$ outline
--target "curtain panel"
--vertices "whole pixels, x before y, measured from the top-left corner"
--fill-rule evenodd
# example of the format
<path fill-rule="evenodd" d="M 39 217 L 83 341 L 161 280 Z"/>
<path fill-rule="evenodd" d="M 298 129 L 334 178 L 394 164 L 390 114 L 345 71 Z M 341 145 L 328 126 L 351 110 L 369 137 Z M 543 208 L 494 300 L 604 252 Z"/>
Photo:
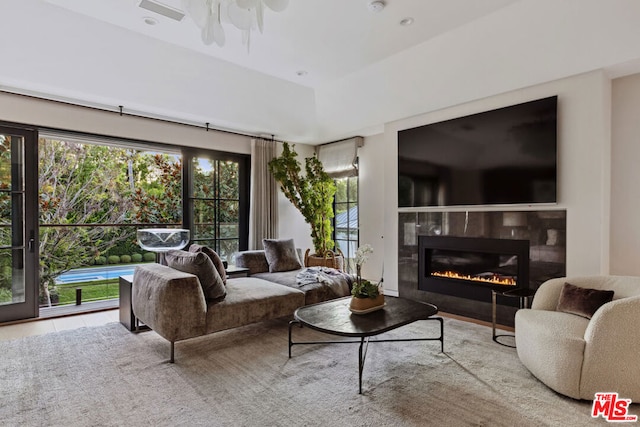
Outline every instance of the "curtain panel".
<path fill-rule="evenodd" d="M 251 198 L 249 220 L 249 236 L 248 249 L 253 250 L 263 249 L 262 240 L 266 238 L 278 238 L 278 206 L 277 201 L 278 185 L 268 169 L 268 164 L 276 155 L 276 142 L 272 140 L 254 139 L 251 143 Z"/>

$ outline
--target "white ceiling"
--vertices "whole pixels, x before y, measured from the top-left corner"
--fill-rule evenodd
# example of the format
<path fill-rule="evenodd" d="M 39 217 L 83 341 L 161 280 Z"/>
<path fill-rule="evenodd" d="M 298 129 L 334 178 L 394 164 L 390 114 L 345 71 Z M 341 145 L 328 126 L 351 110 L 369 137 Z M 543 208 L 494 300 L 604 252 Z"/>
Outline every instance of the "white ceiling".
<path fill-rule="evenodd" d="M 46 0 L 47 2 L 110 24 L 254 70 L 310 87 L 341 77 L 436 36 L 441 33 L 449 31 L 516 1 L 512 0 L 386 0 L 387 7 L 380 13 L 371 12 L 367 7 L 371 0 L 292 0 L 284 12 L 265 11 L 265 29 L 263 34 L 253 29 L 249 53 L 242 43 L 241 32 L 227 22 L 223 23 L 228 41 L 224 47 L 202 44 L 198 28 L 189 15 L 179 22 L 139 7 L 140 0 Z M 152 0 L 159 3 L 184 11 L 181 0 Z M 404 27 L 398 24 L 404 17 L 415 17 L 415 25 Z M 151 26 L 144 23 L 145 16 L 157 18 L 157 25 Z M 304 69 L 308 74 L 302 78 L 295 73 Z"/>
<path fill-rule="evenodd" d="M 605 69 L 614 76 L 637 72 L 640 59 L 640 2 L 633 0 L 388 0 L 382 13 L 368 11 L 368 0 L 292 0 L 284 12 L 265 11 L 264 34 L 252 31 L 250 52 L 241 44 L 240 31 L 225 23 L 227 43 L 224 47 L 203 45 L 196 24 L 188 17 L 178 22 L 138 7 L 139 0 L 1 0 L 0 53 L 5 65 L 0 68 L 0 89 L 116 110 L 120 104 L 129 112 L 167 118 L 250 134 L 274 134 L 277 138 L 295 142 L 316 143 L 380 132 L 384 123 L 479 98 L 596 69 Z M 181 0 L 161 0 L 165 4 L 181 10 Z M 413 17 L 414 24 L 405 28 L 398 23 L 404 17 Z M 155 17 L 157 25 L 145 25 L 143 17 Z M 305 69 L 305 77 L 295 74 Z"/>

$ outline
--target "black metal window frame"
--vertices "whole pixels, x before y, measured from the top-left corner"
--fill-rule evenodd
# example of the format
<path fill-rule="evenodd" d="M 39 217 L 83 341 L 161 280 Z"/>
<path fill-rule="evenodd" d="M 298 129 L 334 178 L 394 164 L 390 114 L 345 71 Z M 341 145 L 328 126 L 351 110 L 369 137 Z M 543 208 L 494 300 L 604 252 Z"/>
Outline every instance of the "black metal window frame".
<path fill-rule="evenodd" d="M 338 242 L 346 242 L 348 248 L 349 246 L 349 242 L 356 242 L 356 247 L 359 246 L 359 232 L 360 228 L 359 213 L 359 207 L 358 210 L 358 219 L 357 217 L 358 226 L 356 229 L 356 240 L 351 239 L 349 238 L 353 229 L 349 225 L 350 221 L 349 213 L 351 208 L 355 206 L 359 206 L 359 177 L 357 175 L 351 177 L 339 178 L 335 180 L 342 179 L 346 180 L 346 194 L 347 198 L 346 201 L 338 201 L 336 196 L 334 199 L 333 207 L 334 211 L 333 226 L 333 238 L 336 243 L 336 247 L 338 246 Z M 339 204 L 346 207 L 347 217 L 347 239 L 338 239 L 337 218 L 338 213 L 337 212 Z M 357 183 L 356 201 L 349 199 L 350 189 L 352 179 L 355 179 Z M 347 260 L 355 257 L 355 250 L 352 254 L 349 250 L 344 255 Z M 348 267 L 349 263 L 346 263 L 346 267 Z"/>
<path fill-rule="evenodd" d="M 171 144 L 94 134 L 41 127 L 37 128 L 38 132 L 63 136 L 67 135 L 72 138 L 85 139 L 97 144 L 111 144 L 115 146 L 130 146 L 134 148 L 151 151 L 156 150 L 179 153 L 182 158 L 182 227 L 191 229 L 194 224 L 192 199 L 189 192 L 192 184 L 192 159 L 202 157 L 224 161 L 231 160 L 239 163 L 239 250 L 246 250 L 248 246 L 248 232 L 250 189 L 250 155 L 246 154 L 228 152 L 217 150 L 203 149 Z M 155 224 L 162 226 L 179 224 Z M 37 171 L 37 158 L 34 165 Z M 150 227 L 154 224 L 145 224 Z M 36 141 L 40 138 L 38 134 Z"/>
<path fill-rule="evenodd" d="M 207 200 L 216 202 L 216 217 L 212 221 L 216 227 L 215 245 L 214 250 L 220 251 L 220 241 L 228 239 L 221 238 L 220 225 L 218 218 L 218 208 L 221 202 L 231 200 L 218 197 L 210 198 L 195 197 L 192 193 L 193 185 L 193 160 L 197 158 L 205 158 L 217 161 L 228 161 L 237 162 L 239 166 L 239 196 L 237 200 L 239 204 L 238 250 L 248 250 L 248 233 L 250 186 L 250 155 L 211 150 L 184 148 L 182 152 L 183 156 L 183 217 L 184 227 L 188 229 L 194 229 L 195 224 L 194 213 L 194 205 L 197 200 Z M 193 238 L 192 232 L 192 242 L 197 243 L 201 240 L 211 240 L 210 238 L 202 239 Z"/>

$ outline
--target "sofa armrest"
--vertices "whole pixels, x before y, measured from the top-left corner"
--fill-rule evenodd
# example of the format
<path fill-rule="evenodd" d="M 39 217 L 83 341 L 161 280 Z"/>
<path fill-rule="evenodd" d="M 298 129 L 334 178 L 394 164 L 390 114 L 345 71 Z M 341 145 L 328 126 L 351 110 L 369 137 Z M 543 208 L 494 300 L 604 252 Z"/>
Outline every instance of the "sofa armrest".
<path fill-rule="evenodd" d="M 605 350 L 608 348 L 618 347 L 622 344 L 629 344 L 637 346 L 636 354 L 640 354 L 640 329 L 636 327 L 640 322 L 640 296 L 636 296 L 614 300 L 605 304 L 598 309 L 593 315 L 585 332 L 584 338 L 588 345 L 595 345 Z M 617 340 L 621 342 L 616 344 Z"/>
<path fill-rule="evenodd" d="M 260 273 L 269 272 L 269 268 L 264 250 L 253 250 L 249 251 L 241 251 L 236 253 L 235 260 L 235 264 L 237 267 L 248 268 L 249 270 L 249 275 L 257 274 Z"/>
<path fill-rule="evenodd" d="M 151 264 L 136 267 L 132 287 L 132 309 L 137 318 L 167 340 L 173 342 L 205 334 L 207 306 L 203 291 L 197 276 L 179 271 L 169 267 L 158 264 Z"/>
<path fill-rule="evenodd" d="M 567 279 L 568 278 L 563 277 L 548 280 L 541 285 L 536 292 L 531 305 L 531 309 L 555 311 L 557 306 L 562 288 Z"/>
<path fill-rule="evenodd" d="M 622 395 L 635 401 L 640 399 L 640 365 L 637 358 L 640 353 L 640 330 L 637 326 L 640 322 L 640 296 L 617 299 L 605 304 L 596 311 L 585 332 L 584 339 L 586 343 L 582 372 L 583 371 L 580 389 L 582 398 L 593 398 L 595 392 L 608 385 Z"/>

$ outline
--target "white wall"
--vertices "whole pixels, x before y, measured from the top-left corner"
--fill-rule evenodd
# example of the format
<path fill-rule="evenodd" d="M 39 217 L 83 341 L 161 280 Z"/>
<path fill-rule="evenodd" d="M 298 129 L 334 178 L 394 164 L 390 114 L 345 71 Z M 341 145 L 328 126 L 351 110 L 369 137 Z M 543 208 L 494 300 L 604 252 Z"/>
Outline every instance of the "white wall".
<path fill-rule="evenodd" d="M 361 198 L 366 194 L 377 194 L 377 200 L 368 199 L 366 209 L 384 209 L 384 218 L 368 217 L 372 222 L 365 222 L 361 214 L 362 227 L 361 235 L 369 235 L 380 229 L 384 230 L 384 250 L 373 249 L 384 254 L 385 270 L 385 289 L 392 291 L 397 290 L 398 215 L 397 198 L 397 131 L 409 128 L 550 96 L 558 95 L 559 199 L 557 205 L 548 205 L 548 209 L 567 209 L 567 275 L 606 274 L 609 270 L 609 219 L 610 155 L 610 81 L 603 72 L 598 71 L 517 90 L 386 124 L 384 134 L 366 139 L 365 146 L 379 147 L 378 153 L 361 159 L 362 170 L 375 170 L 383 174 L 384 190 L 383 194 L 373 181 L 362 180 L 360 188 Z M 516 209 L 528 209 L 527 205 L 517 205 Z M 466 210 L 487 210 L 480 206 Z"/>
<path fill-rule="evenodd" d="M 611 193 L 611 273 L 623 275 L 640 275 L 640 191 L 637 187 L 640 180 L 640 73 L 630 76 L 614 80 L 612 88 L 612 166 Z"/>
<path fill-rule="evenodd" d="M 557 94 L 559 98 L 559 202 L 555 208 L 567 209 L 567 274 L 640 274 L 637 256 L 640 251 L 640 228 L 637 224 L 640 210 L 640 195 L 633 186 L 640 181 L 640 170 L 633 161 L 640 158 L 640 120 L 640 74 L 614 80 L 612 91 L 610 82 L 602 72 L 593 72 L 502 94 L 386 124 L 383 133 L 365 138 L 365 145 L 359 150 L 360 164 L 360 242 L 372 244 L 374 251 L 364 270 L 366 277 L 378 277 L 384 263 L 386 290 L 390 293 L 396 292 L 397 264 L 397 131 L 403 129 Z M 151 141 L 250 154 L 250 137 L 152 120 L 132 117 L 0 92 L 0 117 L 5 121 Z M 299 248 L 312 247 L 309 228 L 298 211 L 281 195 L 279 201 L 279 237 L 294 237 Z M 312 147 L 298 143 L 296 147 L 301 159 L 312 154 Z"/>
<path fill-rule="evenodd" d="M 129 116 L 55 102 L 0 92 L 0 117 L 3 121 L 45 127 L 148 141 L 203 148 L 245 154 L 250 154 L 250 137 L 218 131 L 207 131 L 201 128 Z M 312 247 L 309 228 L 302 216 L 284 196 L 280 193 L 279 204 L 279 223 L 280 237 L 294 237 L 299 248 Z M 313 147 L 300 144 L 295 146 L 301 159 L 313 155 Z"/>
<path fill-rule="evenodd" d="M 3 121 L 103 135 L 203 148 L 246 154 L 250 154 L 250 137 L 223 132 L 213 131 L 207 131 L 202 128 L 130 116 L 67 104 L 0 92 L 0 117 Z"/>
<path fill-rule="evenodd" d="M 385 121 L 402 120 L 417 113 L 440 110 L 472 101 L 573 76 L 588 70 L 596 70 L 638 59 L 638 53 L 640 2 L 629 0 L 604 1 L 600 0 L 520 0 L 452 31 L 446 32 L 359 70 L 327 83 L 316 90 L 318 118 L 323 126 L 346 138 L 345 134 L 355 129 L 371 127 Z"/>
<path fill-rule="evenodd" d="M 313 243 L 311 237 L 311 228 L 305 221 L 302 215 L 284 195 L 281 191 L 279 191 L 278 200 L 278 211 L 279 222 L 278 226 L 279 234 L 279 238 L 294 238 L 296 247 L 301 248 L 304 254 L 305 250 L 309 248 L 313 251 Z M 293 147 L 298 154 L 298 160 L 301 164 L 304 171 L 304 158 L 313 156 L 315 147 L 302 144 L 297 144 Z M 278 146 L 278 156 L 282 151 L 282 145 Z"/>
<path fill-rule="evenodd" d="M 380 278 L 384 269 L 388 269 L 385 256 L 384 216 L 384 208 L 383 204 L 386 184 L 383 169 L 379 166 L 384 164 L 384 134 L 365 137 L 364 145 L 358 150 L 359 164 L 359 222 L 360 226 L 359 237 L 359 244 L 371 244 L 374 250 L 364 265 L 362 273 L 364 277 L 376 280 Z M 389 289 L 384 290 L 389 293 Z"/>

